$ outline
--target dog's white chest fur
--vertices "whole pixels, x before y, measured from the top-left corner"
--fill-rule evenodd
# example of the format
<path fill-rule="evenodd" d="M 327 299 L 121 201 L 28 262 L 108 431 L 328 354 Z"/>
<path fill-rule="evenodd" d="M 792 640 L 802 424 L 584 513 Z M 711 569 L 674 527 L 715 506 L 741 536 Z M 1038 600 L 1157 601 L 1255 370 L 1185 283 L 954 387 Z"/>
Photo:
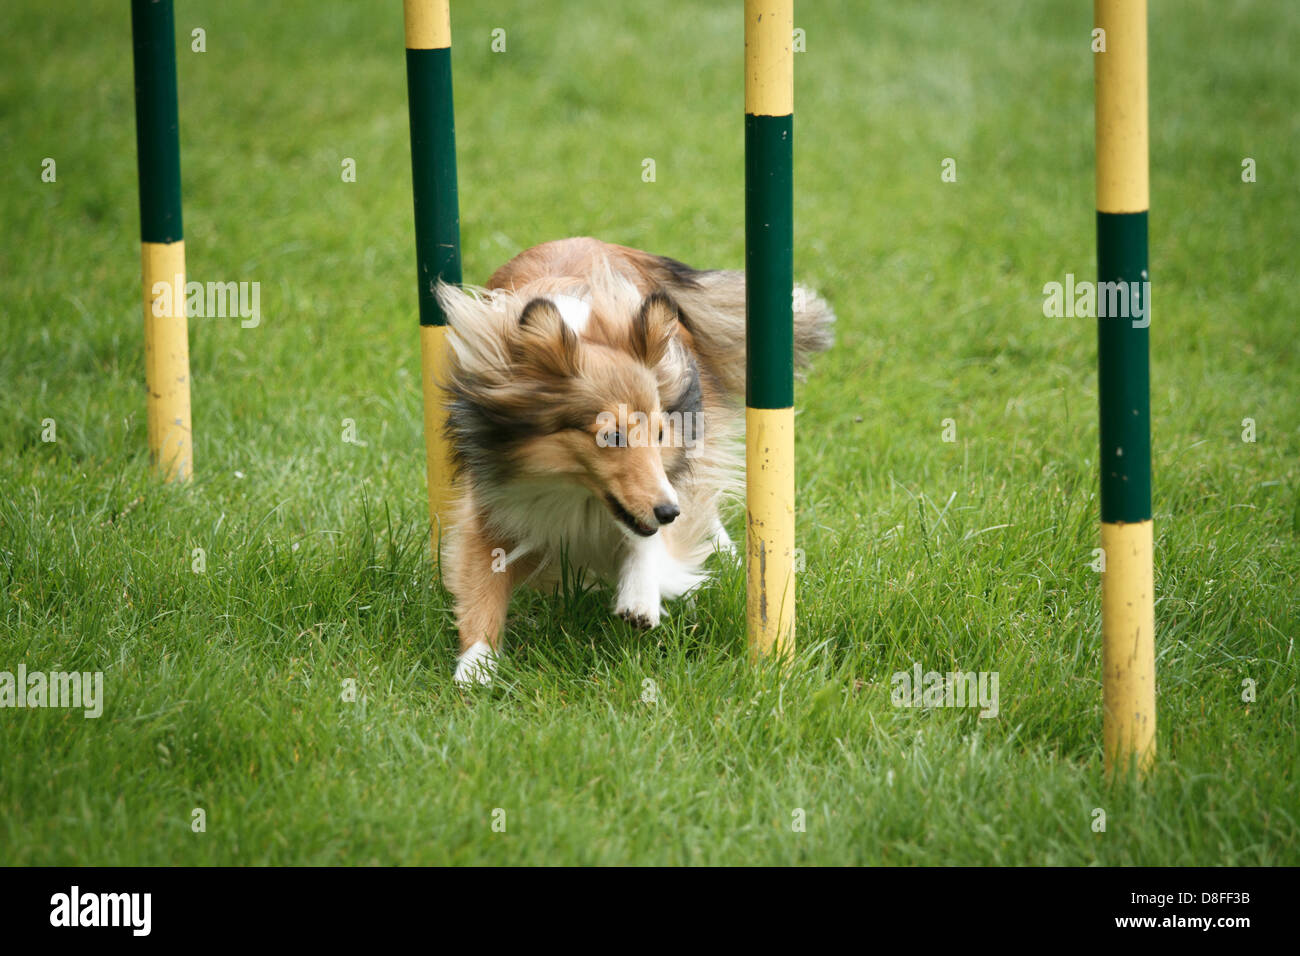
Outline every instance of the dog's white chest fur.
<path fill-rule="evenodd" d="M 539 562 L 538 583 L 557 580 L 562 559 L 572 567 L 588 569 L 600 578 L 619 584 L 616 611 L 622 612 L 629 601 L 640 614 L 653 604 L 653 613 L 642 614 L 656 624 L 660 614 L 659 601 L 678 598 L 703 582 L 705 575 L 699 567 L 673 557 L 665 537 L 673 532 L 667 527 L 648 537 L 638 537 L 625 530 L 611 517 L 605 505 L 589 493 L 566 482 L 516 482 L 502 494 L 483 503 L 493 525 L 519 544 L 505 557 L 508 564 L 528 554 Z"/>

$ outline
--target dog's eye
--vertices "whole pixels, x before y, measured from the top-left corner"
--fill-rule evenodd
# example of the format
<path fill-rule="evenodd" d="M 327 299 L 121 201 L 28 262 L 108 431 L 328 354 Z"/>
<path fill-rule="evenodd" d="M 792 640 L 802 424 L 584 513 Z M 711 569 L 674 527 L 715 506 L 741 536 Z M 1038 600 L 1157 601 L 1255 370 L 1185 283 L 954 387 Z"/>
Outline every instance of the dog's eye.
<path fill-rule="evenodd" d="M 617 447 L 624 447 L 626 443 L 622 431 L 614 430 L 598 432 L 598 444 L 604 447 L 610 448 Z"/>

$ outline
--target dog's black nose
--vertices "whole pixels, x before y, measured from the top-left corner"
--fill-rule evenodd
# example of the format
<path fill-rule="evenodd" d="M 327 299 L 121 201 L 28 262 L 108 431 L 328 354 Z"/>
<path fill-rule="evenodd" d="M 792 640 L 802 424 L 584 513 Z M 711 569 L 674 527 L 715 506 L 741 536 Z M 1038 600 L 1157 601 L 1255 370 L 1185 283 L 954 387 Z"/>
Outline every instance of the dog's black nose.
<path fill-rule="evenodd" d="M 656 506 L 654 509 L 654 514 L 660 525 L 666 525 L 671 523 L 680 513 L 679 507 L 675 504 L 668 503 Z"/>

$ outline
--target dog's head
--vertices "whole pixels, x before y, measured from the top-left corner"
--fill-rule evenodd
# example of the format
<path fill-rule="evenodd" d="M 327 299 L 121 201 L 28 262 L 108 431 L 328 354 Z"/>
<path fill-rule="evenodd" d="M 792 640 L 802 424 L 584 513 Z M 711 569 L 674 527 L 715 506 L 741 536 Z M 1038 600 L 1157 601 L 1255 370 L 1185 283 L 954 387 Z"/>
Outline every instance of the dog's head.
<path fill-rule="evenodd" d="M 677 304 L 660 290 L 643 298 L 631 284 L 611 277 L 579 298 L 563 295 L 518 298 L 511 294 L 477 295 L 442 285 L 438 296 L 450 323 L 452 348 L 447 386 L 450 394 L 448 432 L 460 478 L 474 482 L 557 480 L 572 482 L 599 498 L 626 531 L 648 537 L 678 516 L 680 503 L 675 485 L 686 473 L 701 433 L 701 392 L 698 366 L 690 353 Z"/>

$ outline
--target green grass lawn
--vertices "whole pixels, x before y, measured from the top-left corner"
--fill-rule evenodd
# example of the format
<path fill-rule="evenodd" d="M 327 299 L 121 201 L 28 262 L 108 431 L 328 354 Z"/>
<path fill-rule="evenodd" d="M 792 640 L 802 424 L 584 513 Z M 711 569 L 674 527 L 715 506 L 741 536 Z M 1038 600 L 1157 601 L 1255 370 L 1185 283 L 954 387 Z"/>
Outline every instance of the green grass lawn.
<path fill-rule="evenodd" d="M 97 721 L 66 710 L 0 710 L 0 863 L 1300 864 L 1298 659 L 1300 522 L 1296 248 L 1300 246 L 1300 9 L 1285 0 L 1151 4 L 1151 254 L 1159 769 L 1143 786 L 1105 783 L 1101 755 L 1095 322 L 1042 316 L 1043 283 L 1095 274 L 1091 4 L 1079 2 L 800 3 L 808 49 L 796 57 L 796 272 L 837 306 L 838 342 L 799 389 L 799 661 L 784 675 L 748 665 L 744 645 L 744 572 L 735 564 L 655 632 L 641 633 L 609 615 L 610 593 L 581 586 L 515 598 L 499 685 L 467 695 L 451 684 L 455 629 L 428 552 L 401 5 L 181 0 L 176 17 L 189 278 L 261 282 L 261 325 L 202 318 L 191 321 L 196 481 L 164 487 L 148 477 L 129 16 L 124 2 L 14 2 L 0 41 L 0 669 L 103 671 L 106 703 Z M 455 3 L 453 29 L 465 279 L 478 283 L 523 247 L 586 233 L 716 268 L 743 263 L 741 28 L 738 3 Z M 890 677 L 917 662 L 927 670 L 997 671 L 1001 713 L 892 707 Z M 353 419 L 362 445 L 341 441 L 343 419 Z M 205 28 L 207 53 L 190 52 L 193 28 Z M 1243 158 L 1257 160 L 1258 182 L 1242 183 Z M 40 181 L 43 158 L 57 160 L 57 182 Z M 959 181 L 940 181 L 949 156 Z"/>

